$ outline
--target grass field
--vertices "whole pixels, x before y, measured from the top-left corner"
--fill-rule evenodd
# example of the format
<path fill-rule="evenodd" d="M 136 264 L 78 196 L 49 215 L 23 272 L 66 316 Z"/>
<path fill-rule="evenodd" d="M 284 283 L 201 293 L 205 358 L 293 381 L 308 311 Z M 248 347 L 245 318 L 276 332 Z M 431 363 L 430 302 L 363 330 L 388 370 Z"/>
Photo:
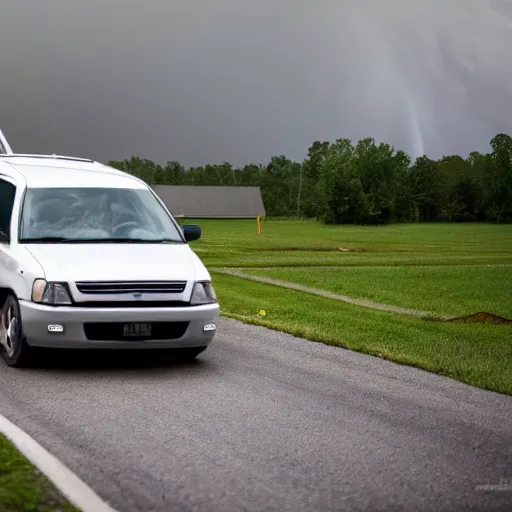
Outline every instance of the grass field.
<path fill-rule="evenodd" d="M 209 267 L 229 266 L 236 267 L 341 266 L 390 266 L 423 265 L 512 264 L 512 225 L 503 226 L 480 224 L 411 224 L 375 227 L 337 226 L 327 226 L 311 221 L 268 221 L 263 223 L 263 236 L 256 236 L 256 222 L 252 220 L 199 220 L 204 236 L 192 246 Z"/>
<path fill-rule="evenodd" d="M 6 438 L 0 435 L 0 512 L 80 512 L 70 505 L 56 490 L 51 483 L 34 468 L 14 447 Z"/>
<path fill-rule="evenodd" d="M 250 274 L 267 276 L 308 286 L 327 289 L 333 292 L 407 308 L 412 307 L 423 310 L 439 316 L 461 316 L 479 312 L 487 312 L 506 317 L 512 318 L 512 266 L 451 266 L 440 266 L 349 267 L 322 269 L 310 269 L 306 272 L 302 269 L 292 268 L 269 270 L 249 270 Z"/>
<path fill-rule="evenodd" d="M 255 221 L 237 220 L 215 221 L 198 221 L 203 229 L 203 238 L 191 246 L 211 270 L 223 315 L 287 332 L 309 339 L 356 350 L 442 374 L 481 387 L 512 395 L 512 326 L 439 322 L 391 312 L 378 311 L 267 284 L 258 283 L 220 273 L 225 268 L 237 268 L 247 274 L 270 277 L 381 303 L 413 309 L 426 310 L 434 315 L 461 316 L 484 311 L 512 319 L 512 225 L 460 224 L 429 224 L 368 227 L 325 226 L 311 221 L 266 221 L 263 226 L 263 236 L 257 237 Z"/>

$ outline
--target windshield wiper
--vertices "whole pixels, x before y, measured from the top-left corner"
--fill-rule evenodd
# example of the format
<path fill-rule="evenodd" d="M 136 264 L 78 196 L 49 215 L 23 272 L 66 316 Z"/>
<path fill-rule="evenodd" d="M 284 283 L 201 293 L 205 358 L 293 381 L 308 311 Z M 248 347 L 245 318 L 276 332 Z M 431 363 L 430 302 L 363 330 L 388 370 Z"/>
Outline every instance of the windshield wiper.
<path fill-rule="evenodd" d="M 74 240 L 69 238 L 63 237 L 29 237 L 27 238 L 22 238 L 20 239 L 20 243 L 66 243 Z"/>
<path fill-rule="evenodd" d="M 73 240 L 74 242 L 79 243 L 122 243 L 145 244 L 162 244 L 166 243 L 173 244 L 181 244 L 184 242 L 182 240 L 168 239 L 153 239 L 131 238 L 105 238 L 89 239 Z"/>
<path fill-rule="evenodd" d="M 20 239 L 20 243 L 59 243 L 78 244 L 101 243 L 122 243 L 145 244 L 162 244 L 166 243 L 173 244 L 182 244 L 183 240 L 167 239 L 149 239 L 127 238 L 91 238 L 85 239 L 61 237 L 41 237 L 37 238 L 24 238 Z"/>

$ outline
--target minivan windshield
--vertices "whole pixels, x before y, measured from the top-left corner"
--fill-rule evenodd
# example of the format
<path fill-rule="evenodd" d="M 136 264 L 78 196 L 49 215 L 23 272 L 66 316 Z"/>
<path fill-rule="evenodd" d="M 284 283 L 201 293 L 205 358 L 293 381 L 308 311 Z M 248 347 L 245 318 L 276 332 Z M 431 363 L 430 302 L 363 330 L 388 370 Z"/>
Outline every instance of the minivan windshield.
<path fill-rule="evenodd" d="M 110 188 L 99 188 L 28 188 L 24 199 L 19 237 L 20 243 L 184 243 L 177 226 L 149 189 Z"/>

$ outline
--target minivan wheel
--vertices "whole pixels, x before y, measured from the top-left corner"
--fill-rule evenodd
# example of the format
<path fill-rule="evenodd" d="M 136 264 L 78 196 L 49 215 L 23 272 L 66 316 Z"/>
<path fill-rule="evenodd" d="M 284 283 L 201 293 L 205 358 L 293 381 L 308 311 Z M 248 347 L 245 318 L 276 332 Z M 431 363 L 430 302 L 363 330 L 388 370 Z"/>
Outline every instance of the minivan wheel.
<path fill-rule="evenodd" d="M 0 312 L 0 349 L 5 360 L 8 365 L 14 367 L 20 367 L 24 366 L 29 362 L 30 354 L 30 349 L 23 335 L 22 321 L 20 309 L 18 301 L 14 295 L 8 295 Z"/>

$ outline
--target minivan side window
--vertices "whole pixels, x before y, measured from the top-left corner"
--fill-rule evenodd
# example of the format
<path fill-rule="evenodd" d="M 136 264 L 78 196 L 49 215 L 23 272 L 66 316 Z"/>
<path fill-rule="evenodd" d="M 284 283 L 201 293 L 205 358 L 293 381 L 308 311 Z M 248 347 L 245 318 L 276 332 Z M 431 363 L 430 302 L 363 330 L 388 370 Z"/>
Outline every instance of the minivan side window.
<path fill-rule="evenodd" d="M 10 230 L 11 220 L 15 196 L 16 191 L 16 187 L 12 184 L 4 180 L 0 179 L 0 238 L 10 237 Z"/>

